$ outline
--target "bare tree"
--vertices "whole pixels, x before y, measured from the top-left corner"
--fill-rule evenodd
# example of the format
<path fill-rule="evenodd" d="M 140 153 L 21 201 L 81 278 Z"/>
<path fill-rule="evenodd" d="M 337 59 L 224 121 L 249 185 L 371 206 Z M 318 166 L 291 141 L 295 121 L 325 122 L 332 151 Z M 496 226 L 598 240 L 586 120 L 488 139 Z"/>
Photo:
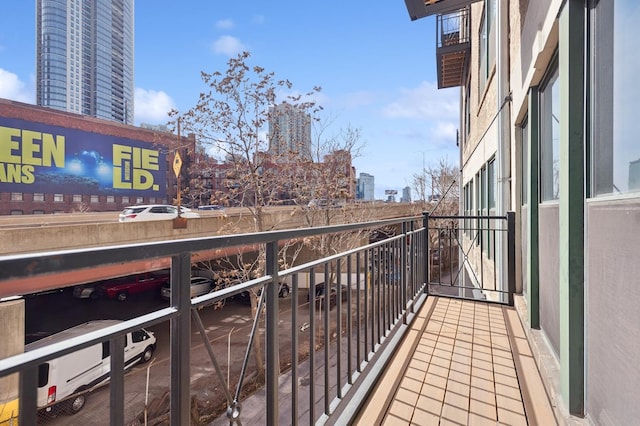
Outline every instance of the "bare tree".
<path fill-rule="evenodd" d="M 225 190 L 211 195 L 215 201 L 228 206 L 241 206 L 252 216 L 255 232 L 269 231 L 264 222 L 264 208 L 278 203 L 283 190 L 290 182 L 281 170 L 303 151 L 304 140 L 295 140 L 285 149 L 270 150 L 270 145 L 277 137 L 283 116 L 281 109 L 275 107 L 279 92 L 292 91 L 292 83 L 287 80 L 277 80 L 274 73 L 265 71 L 263 67 L 247 65 L 251 54 L 244 52 L 229 60 L 226 72 L 200 73 L 208 90 L 200 94 L 197 104 L 184 114 L 174 111 L 170 114 L 176 126 L 180 123 L 185 131 L 195 135 L 199 152 L 221 156 L 227 165 Z M 224 263 L 227 268 L 234 271 L 227 281 L 232 282 L 237 279 L 247 279 L 263 274 L 265 266 L 265 250 L 261 245 L 256 256 L 248 259 L 248 255 L 240 250 L 235 258 L 218 261 L 219 266 Z M 312 98 L 320 90 L 318 86 L 303 95 L 285 95 L 283 101 L 296 111 L 301 113 L 310 120 L 319 109 Z M 261 342 L 256 338 L 254 352 L 259 376 L 264 374 Z M 252 315 L 258 315 L 256 294 L 252 292 L 251 297 Z M 287 264 L 284 257 L 281 264 Z"/>

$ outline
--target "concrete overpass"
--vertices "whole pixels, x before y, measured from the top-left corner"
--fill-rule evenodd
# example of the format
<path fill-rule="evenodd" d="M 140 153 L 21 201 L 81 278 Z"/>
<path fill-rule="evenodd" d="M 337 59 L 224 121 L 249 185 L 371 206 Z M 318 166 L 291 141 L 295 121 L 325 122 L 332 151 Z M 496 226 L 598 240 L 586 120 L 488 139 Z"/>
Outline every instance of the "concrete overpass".
<path fill-rule="evenodd" d="M 0 218 L 0 255 L 65 250 L 80 250 L 91 247 L 123 245 L 157 241 L 184 239 L 208 236 L 255 232 L 254 218 L 247 208 L 231 208 L 223 214 L 216 212 L 201 212 L 201 218 L 179 222 L 167 220 L 159 221 L 119 223 L 117 212 L 64 214 L 40 216 L 5 216 Z M 263 213 L 264 231 L 371 221 L 422 214 L 420 206 L 408 204 L 365 203 L 330 209 L 308 209 L 297 207 L 267 207 Z M 169 267 L 170 259 L 156 259 L 149 261 L 123 264 L 71 274 L 58 274 L 45 280 L 24 279 L 1 283 L 0 297 L 12 294 L 28 294 L 96 280 Z M 219 249 L 200 253 L 192 261 L 209 259 L 223 256 L 238 251 L 234 247 L 229 253 Z M 246 251 L 253 251 L 257 247 L 245 247 Z"/>

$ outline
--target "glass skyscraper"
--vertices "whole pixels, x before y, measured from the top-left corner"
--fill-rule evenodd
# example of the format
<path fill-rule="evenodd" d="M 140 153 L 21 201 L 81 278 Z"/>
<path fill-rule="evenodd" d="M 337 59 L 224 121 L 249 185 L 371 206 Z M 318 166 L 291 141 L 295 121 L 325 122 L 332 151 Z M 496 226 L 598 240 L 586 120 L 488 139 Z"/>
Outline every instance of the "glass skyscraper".
<path fill-rule="evenodd" d="M 133 125 L 134 109 L 134 0 L 36 0 L 36 55 L 37 101 L 38 105 Z"/>

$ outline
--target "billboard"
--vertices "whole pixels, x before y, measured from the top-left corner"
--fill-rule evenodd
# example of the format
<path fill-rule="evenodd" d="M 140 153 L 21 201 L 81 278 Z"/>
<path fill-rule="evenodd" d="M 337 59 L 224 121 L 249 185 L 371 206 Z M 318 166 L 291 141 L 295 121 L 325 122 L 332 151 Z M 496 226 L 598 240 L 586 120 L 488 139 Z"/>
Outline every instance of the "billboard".
<path fill-rule="evenodd" d="M 152 143 L 22 120 L 0 117 L 0 192 L 75 194 L 166 197 L 166 154 Z"/>

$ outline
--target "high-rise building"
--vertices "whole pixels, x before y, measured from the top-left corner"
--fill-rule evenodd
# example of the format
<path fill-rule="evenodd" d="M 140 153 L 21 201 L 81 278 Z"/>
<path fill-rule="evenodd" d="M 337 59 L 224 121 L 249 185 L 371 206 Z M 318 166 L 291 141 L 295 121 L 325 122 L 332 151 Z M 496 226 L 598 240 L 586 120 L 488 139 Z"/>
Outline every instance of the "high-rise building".
<path fill-rule="evenodd" d="M 312 160 L 311 155 L 311 119 L 310 115 L 301 109 L 285 102 L 269 109 L 269 153 L 274 156 L 279 156 L 285 154 L 289 154 L 301 157 L 307 160 Z"/>
<path fill-rule="evenodd" d="M 36 51 L 37 105 L 133 125 L 134 109 L 134 0 L 36 0 Z"/>
<path fill-rule="evenodd" d="M 366 173 L 360 173 L 357 182 L 357 199 L 368 201 L 374 201 L 374 176 L 370 174 Z"/>

